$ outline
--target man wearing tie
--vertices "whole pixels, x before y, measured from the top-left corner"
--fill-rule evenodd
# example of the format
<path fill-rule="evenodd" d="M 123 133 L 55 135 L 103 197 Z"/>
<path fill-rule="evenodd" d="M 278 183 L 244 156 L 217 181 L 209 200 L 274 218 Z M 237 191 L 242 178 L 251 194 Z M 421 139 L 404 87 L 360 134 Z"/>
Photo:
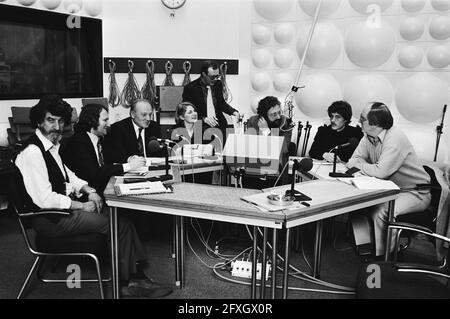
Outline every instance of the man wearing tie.
<path fill-rule="evenodd" d="M 238 117 L 239 116 L 239 112 L 228 104 L 223 97 L 223 85 L 221 81 L 218 66 L 216 63 L 206 60 L 201 67 L 200 77 L 185 86 L 182 97 L 183 102 L 189 102 L 196 106 L 199 118 L 203 120 L 205 128 L 218 128 L 221 130 L 220 134 L 224 134 L 227 126 L 227 121 L 223 114 L 224 113 Z"/>
<path fill-rule="evenodd" d="M 72 110 L 69 104 L 56 95 L 44 96 L 30 111 L 30 119 L 32 126 L 36 128 L 36 132 L 24 143 L 24 149 L 19 153 L 15 162 L 21 173 L 26 191 L 36 206 L 43 209 L 71 209 L 69 216 L 51 218 L 38 216 L 32 220 L 33 227 L 36 232 L 56 239 L 69 235 L 88 233 L 97 233 L 107 235 L 110 229 L 108 215 L 103 213 L 103 201 L 95 189 L 69 169 L 59 154 L 61 138 L 65 123 L 70 121 Z M 118 225 L 120 274 L 122 293 L 128 296 L 137 297 L 141 296 L 154 298 L 165 296 L 173 291 L 169 288 L 160 286 L 146 277 L 139 265 L 146 261 L 146 252 L 140 241 L 133 224 L 127 218 L 122 218 Z M 101 152 L 95 156 L 95 166 L 101 166 Z M 97 126 L 96 130 L 105 130 L 108 120 L 104 118 L 102 127 Z M 81 195 L 87 196 L 87 201 L 80 201 Z M 87 145 L 94 152 L 94 144 Z"/>
<path fill-rule="evenodd" d="M 151 120 L 151 115 L 153 110 L 151 105 L 146 99 L 141 99 L 133 102 L 130 109 L 130 117 L 124 119 L 111 125 L 111 132 L 106 137 L 103 146 L 104 157 L 105 163 L 126 163 L 132 156 L 155 157 L 160 157 L 164 156 L 163 150 L 152 153 L 147 146 L 151 139 L 156 137 L 161 138 L 161 132 L 159 124 Z"/>
<path fill-rule="evenodd" d="M 88 182 L 90 186 L 96 189 L 99 194 L 103 192 L 111 176 L 116 175 L 120 175 L 127 171 L 141 167 L 145 165 L 145 158 L 137 156 L 131 157 L 123 164 L 109 164 L 104 162 L 102 143 L 109 127 L 109 121 L 108 112 L 104 106 L 97 104 L 88 104 L 82 108 L 78 122 L 75 126 L 75 134 L 66 141 L 62 146 L 60 150 L 60 154 L 67 166 L 81 178 Z"/>

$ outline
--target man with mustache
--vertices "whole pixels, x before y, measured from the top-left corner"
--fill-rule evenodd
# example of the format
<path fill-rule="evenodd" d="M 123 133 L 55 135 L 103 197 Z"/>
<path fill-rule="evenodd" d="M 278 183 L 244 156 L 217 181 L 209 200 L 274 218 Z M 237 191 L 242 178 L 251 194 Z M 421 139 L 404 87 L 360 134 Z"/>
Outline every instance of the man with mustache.
<path fill-rule="evenodd" d="M 359 141 L 363 136 L 362 129 L 358 126 L 354 127 L 349 125 L 352 117 L 352 109 L 350 104 L 345 101 L 335 101 L 329 106 L 327 111 L 330 121 L 330 125 L 326 125 L 319 127 L 308 155 L 313 158 L 330 162 L 334 162 L 334 153 L 329 153 L 333 148 L 339 145 L 347 143 L 351 138 L 355 138 Z M 346 162 L 352 155 L 357 145 L 353 147 L 351 146 L 335 150 L 338 157 L 338 160 Z"/>
<path fill-rule="evenodd" d="M 161 130 L 159 124 L 151 120 L 153 109 L 150 103 L 144 99 L 140 99 L 133 102 L 130 109 L 130 117 L 124 119 L 111 125 L 111 132 L 106 137 L 104 143 L 104 157 L 105 163 L 113 164 L 114 163 L 126 163 L 132 157 L 160 157 L 164 156 L 163 150 L 153 153 L 148 148 L 148 144 L 151 139 L 155 137 L 161 138 Z"/>
<path fill-rule="evenodd" d="M 32 224 L 35 231 L 47 237 L 57 238 L 75 234 L 92 233 L 108 234 L 110 228 L 107 214 L 103 214 L 103 200 L 87 182 L 81 179 L 65 165 L 59 154 L 60 142 L 65 123 L 70 123 L 72 108 L 57 95 L 49 95 L 44 97 L 30 110 L 30 121 L 37 131 L 24 144 L 24 148 L 18 155 L 15 162 L 22 175 L 25 189 L 36 207 L 44 209 L 71 209 L 70 216 L 37 217 L 32 220 Z M 135 297 L 160 297 L 171 293 L 172 289 L 161 287 L 145 277 L 138 267 L 138 263 L 146 259 L 145 251 L 140 242 L 133 224 L 123 217 L 118 225 L 120 261 L 120 276 L 122 287 L 122 293 Z M 87 201 L 81 201 L 81 195 L 87 196 Z"/>

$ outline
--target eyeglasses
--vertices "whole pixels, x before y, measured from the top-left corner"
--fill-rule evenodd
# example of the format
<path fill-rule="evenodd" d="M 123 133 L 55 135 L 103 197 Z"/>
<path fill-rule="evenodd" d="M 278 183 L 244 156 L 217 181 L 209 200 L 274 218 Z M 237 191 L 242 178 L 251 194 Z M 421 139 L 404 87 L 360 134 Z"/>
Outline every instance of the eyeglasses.
<path fill-rule="evenodd" d="M 215 75 L 208 75 L 209 78 L 213 80 L 217 80 L 221 78 L 221 75 L 219 74 Z"/>

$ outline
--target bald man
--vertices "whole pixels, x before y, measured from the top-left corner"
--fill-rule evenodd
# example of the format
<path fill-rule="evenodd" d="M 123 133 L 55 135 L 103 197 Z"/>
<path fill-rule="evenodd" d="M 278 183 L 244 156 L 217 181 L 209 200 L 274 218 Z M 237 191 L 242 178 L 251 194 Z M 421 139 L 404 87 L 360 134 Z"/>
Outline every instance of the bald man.
<path fill-rule="evenodd" d="M 402 189 L 410 189 L 419 184 L 430 184 L 430 177 L 423 167 L 412 145 L 404 133 L 397 128 L 393 126 L 393 118 L 387 106 L 379 102 L 375 102 L 365 107 L 360 116 L 360 123 L 365 134 L 347 164 L 348 168 L 356 167 L 365 175 L 383 179 L 390 180 Z M 429 206 L 431 198 L 430 190 L 412 190 L 401 192 L 395 202 L 394 217 L 405 214 L 423 211 Z M 388 214 L 388 203 L 372 206 L 368 213 L 373 222 L 375 245 L 375 256 L 379 257 L 385 254 Z M 390 247 L 393 248 L 393 240 Z M 365 231 L 371 233 L 370 229 Z"/>
<path fill-rule="evenodd" d="M 141 99 L 132 103 L 130 110 L 130 117 L 124 119 L 111 125 L 111 132 L 105 137 L 104 146 L 104 157 L 105 163 L 125 163 L 133 156 L 159 157 L 164 156 L 162 152 L 152 153 L 148 148 L 148 144 L 152 137 L 161 137 L 161 130 L 159 124 L 151 120 L 151 116 L 153 109 L 150 103 L 147 100 Z"/>

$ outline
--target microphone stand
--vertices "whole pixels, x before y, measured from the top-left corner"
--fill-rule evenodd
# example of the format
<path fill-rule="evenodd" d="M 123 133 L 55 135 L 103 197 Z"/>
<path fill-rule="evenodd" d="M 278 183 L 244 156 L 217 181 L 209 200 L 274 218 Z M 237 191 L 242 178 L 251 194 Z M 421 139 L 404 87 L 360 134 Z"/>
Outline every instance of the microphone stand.
<path fill-rule="evenodd" d="M 294 163 L 292 167 L 291 189 L 287 190 L 286 189 L 285 195 L 288 196 L 292 196 L 295 198 L 294 201 L 304 201 L 311 200 L 311 198 L 300 192 L 296 190 L 295 189 L 295 174 L 297 169 L 298 171 L 299 163 L 296 159 L 292 161 L 294 162 Z"/>
<path fill-rule="evenodd" d="M 297 134 L 296 151 L 296 155 L 298 154 L 299 142 L 300 142 L 303 126 L 301 122 L 302 121 L 298 121 L 298 130 Z"/>
<path fill-rule="evenodd" d="M 436 127 L 437 136 L 436 143 L 434 159 L 433 161 L 436 162 L 437 158 L 438 150 L 440 142 L 440 138 L 443 133 L 443 129 L 444 121 L 447 105 L 444 105 L 441 121 L 441 124 Z"/>
<path fill-rule="evenodd" d="M 341 178 L 350 178 L 354 177 L 353 175 L 345 173 L 340 173 L 336 172 L 337 159 L 337 155 L 336 151 L 340 148 L 335 148 L 337 149 L 333 150 L 334 155 L 333 160 L 333 172 L 330 172 L 329 175 L 330 177 Z"/>
<path fill-rule="evenodd" d="M 307 147 L 309 140 L 310 132 L 312 125 L 308 123 L 310 122 L 308 120 L 306 123 L 305 130 L 305 134 L 302 149 L 301 157 L 305 157 Z"/>

